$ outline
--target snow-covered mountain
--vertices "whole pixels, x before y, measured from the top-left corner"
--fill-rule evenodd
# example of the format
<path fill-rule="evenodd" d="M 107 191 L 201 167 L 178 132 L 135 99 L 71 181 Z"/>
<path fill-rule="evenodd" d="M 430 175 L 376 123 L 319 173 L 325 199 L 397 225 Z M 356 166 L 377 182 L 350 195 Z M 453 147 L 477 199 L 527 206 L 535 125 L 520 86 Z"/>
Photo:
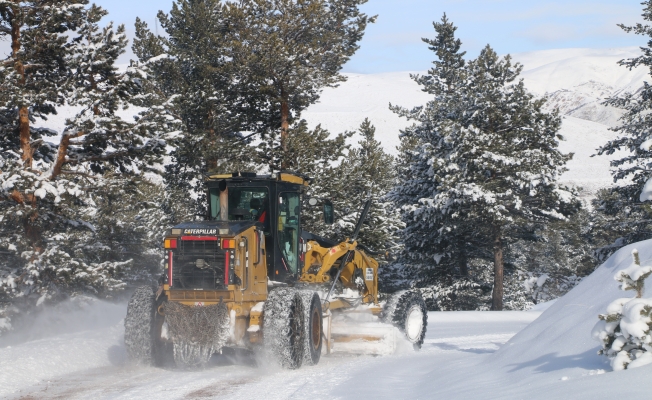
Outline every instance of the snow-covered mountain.
<path fill-rule="evenodd" d="M 565 152 L 572 152 L 576 157 L 568 164 L 569 170 L 562 178 L 564 182 L 585 188 L 582 193 L 589 198 L 598 188 L 610 185 L 612 181 L 607 157 L 591 157 L 597 148 L 616 135 L 609 128 L 617 125 L 618 118 L 622 115 L 621 111 L 601 104 L 605 97 L 638 90 L 650 72 L 645 67 L 631 71 L 617 64 L 619 60 L 635 57 L 641 52 L 635 47 L 605 49 L 567 49 L 539 51 L 512 55 L 513 59 L 523 64 L 524 68 L 521 76 L 529 90 L 538 96 L 548 96 L 548 109 L 559 108 L 565 117 L 561 132 L 565 139 L 559 146 Z M 313 126 L 320 124 L 333 133 L 357 129 L 364 118 L 369 118 L 377 129 L 377 135 L 388 152 L 395 154 L 399 141 L 399 132 L 410 123 L 391 112 L 388 107 L 390 103 L 408 108 L 425 104 L 430 98 L 410 78 L 410 74 L 423 72 L 396 72 L 373 74 L 361 74 L 347 73 L 348 80 L 337 87 L 324 90 L 319 103 L 312 106 L 301 115 Z M 49 121 L 36 124 L 62 131 L 65 121 L 74 111 L 71 107 L 62 107 L 57 116 L 51 116 Z M 135 113 L 131 109 L 123 112 L 126 119 Z"/>
<path fill-rule="evenodd" d="M 638 68 L 632 71 L 618 65 L 618 61 L 638 56 L 641 51 L 636 47 L 606 49 L 567 49 L 539 51 L 512 55 L 514 60 L 523 64 L 524 68 L 521 76 L 529 90 L 537 96 L 549 97 L 548 109 L 558 108 L 565 117 L 561 131 L 565 139 L 559 144 L 562 151 L 575 153 L 574 159 L 568 164 L 569 170 L 562 178 L 565 183 L 581 187 L 585 196 L 590 197 L 598 188 L 610 185 L 612 181 L 607 157 L 591 157 L 597 148 L 616 135 L 608 129 L 615 126 L 623 111 L 602 105 L 604 98 L 626 92 L 634 92 L 640 88 L 650 72 L 644 68 Z M 409 122 L 396 116 L 388 109 L 389 103 L 410 108 L 424 104 L 430 99 L 409 77 L 410 72 L 394 72 L 368 75 L 347 73 L 348 80 L 338 87 L 324 90 L 320 102 L 312 106 L 301 115 L 312 125 L 320 124 L 334 133 L 356 129 L 367 116 L 377 128 L 377 134 L 387 151 L 396 154 L 400 130 L 408 126 Z"/>
<path fill-rule="evenodd" d="M 601 104 L 606 97 L 615 96 L 624 92 L 635 92 L 641 87 L 649 72 L 646 68 L 638 68 L 632 71 L 619 65 L 617 61 L 635 57 L 640 54 L 639 48 L 634 47 L 611 49 L 574 49 L 550 50 L 518 54 L 513 57 L 524 65 L 523 78 L 529 90 L 540 96 L 547 95 L 549 99 L 548 109 L 558 107 L 563 114 L 611 126 L 617 125 L 618 118 L 622 115 L 621 111 Z"/>

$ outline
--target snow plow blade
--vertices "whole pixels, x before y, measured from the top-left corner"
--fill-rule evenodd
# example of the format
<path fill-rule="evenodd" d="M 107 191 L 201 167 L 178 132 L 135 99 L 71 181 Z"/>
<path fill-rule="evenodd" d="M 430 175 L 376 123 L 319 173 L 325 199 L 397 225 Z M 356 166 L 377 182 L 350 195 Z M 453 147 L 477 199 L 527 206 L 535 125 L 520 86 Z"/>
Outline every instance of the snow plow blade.
<path fill-rule="evenodd" d="M 324 323 L 325 346 L 326 354 L 380 355 L 390 355 L 396 352 L 402 336 L 396 327 L 380 322 L 377 317 L 372 317 L 378 321 L 363 322 L 357 321 L 353 321 L 349 318 L 342 318 L 332 319 L 332 315 L 324 314 L 323 324 Z"/>

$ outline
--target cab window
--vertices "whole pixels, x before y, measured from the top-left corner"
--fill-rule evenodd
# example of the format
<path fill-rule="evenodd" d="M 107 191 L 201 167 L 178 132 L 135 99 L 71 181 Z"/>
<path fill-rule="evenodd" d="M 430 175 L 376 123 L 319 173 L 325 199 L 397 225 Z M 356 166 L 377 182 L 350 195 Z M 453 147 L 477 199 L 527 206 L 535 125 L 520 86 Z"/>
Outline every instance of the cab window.
<path fill-rule="evenodd" d="M 278 246 L 288 270 L 293 274 L 297 273 L 298 268 L 299 248 L 299 229 L 300 199 L 297 193 L 286 192 L 279 195 L 278 200 L 278 211 L 277 236 Z"/>
<path fill-rule="evenodd" d="M 241 220 L 250 221 L 256 221 L 262 223 L 265 231 L 269 231 L 270 222 L 268 192 L 267 188 L 261 187 L 228 187 L 228 205 L 220 204 L 220 193 L 219 189 L 215 188 L 210 189 L 210 201 L 211 219 L 215 220 L 219 220 L 221 207 L 227 207 L 228 221 L 237 221 Z"/>

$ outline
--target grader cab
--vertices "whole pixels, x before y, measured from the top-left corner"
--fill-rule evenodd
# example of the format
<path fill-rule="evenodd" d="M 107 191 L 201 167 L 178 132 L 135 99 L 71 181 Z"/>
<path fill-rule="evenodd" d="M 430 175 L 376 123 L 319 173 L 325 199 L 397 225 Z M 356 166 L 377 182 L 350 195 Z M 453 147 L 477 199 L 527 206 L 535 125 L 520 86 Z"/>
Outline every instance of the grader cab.
<path fill-rule="evenodd" d="M 125 344 L 130 358 L 141 363 L 160 364 L 167 354 L 172 354 L 178 366 L 195 366 L 205 364 L 212 355 L 226 347 L 244 348 L 265 354 L 285 368 L 298 368 L 303 364 L 317 364 L 323 352 L 344 351 L 381 353 L 393 349 L 398 335 L 419 349 L 423 342 L 427 321 L 425 305 L 418 291 L 406 291 L 395 294 L 381 305 L 378 290 L 378 262 L 356 240 L 371 201 L 365 203 L 353 236 L 340 242 L 335 242 L 302 230 L 302 218 L 316 211 L 320 204 L 325 223 L 332 223 L 334 213 L 331 201 L 307 197 L 309 180 L 296 174 L 280 173 L 264 176 L 248 172 L 211 176 L 206 185 L 209 209 L 206 220 L 179 224 L 171 228 L 164 240 L 164 272 L 157 289 L 147 286 L 138 288 L 130 300 L 125 321 Z"/>

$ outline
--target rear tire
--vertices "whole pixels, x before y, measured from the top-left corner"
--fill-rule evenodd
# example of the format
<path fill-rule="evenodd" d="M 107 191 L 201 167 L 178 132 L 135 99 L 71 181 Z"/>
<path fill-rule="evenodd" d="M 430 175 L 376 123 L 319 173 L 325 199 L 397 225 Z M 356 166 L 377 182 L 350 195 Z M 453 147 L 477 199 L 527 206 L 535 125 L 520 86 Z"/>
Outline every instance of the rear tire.
<path fill-rule="evenodd" d="M 317 365 L 320 360 L 322 348 L 323 323 L 322 318 L 322 310 L 320 297 L 317 293 L 310 291 L 304 291 L 301 293 L 305 312 L 305 317 L 304 321 L 305 329 L 304 354 L 303 364 L 307 365 Z"/>
<path fill-rule="evenodd" d="M 412 344 L 414 349 L 419 351 L 424 341 L 427 328 L 427 310 L 421 293 L 417 290 L 410 290 L 398 292 L 392 295 L 386 304 L 381 315 L 382 320 L 395 326 L 404 334 L 406 339 Z"/>
<path fill-rule="evenodd" d="M 305 334 L 304 323 L 305 319 L 303 303 L 299 292 L 291 288 L 279 288 L 269 294 L 263 310 L 263 329 L 264 347 L 269 357 L 284 368 L 297 369 L 301 367 L 304 357 Z"/>
<path fill-rule="evenodd" d="M 140 286 L 133 294 L 128 304 L 127 313 L 125 320 L 125 333 L 124 338 L 127 354 L 130 360 L 139 364 L 146 365 L 151 365 L 155 359 L 155 342 L 154 333 L 156 330 L 156 317 L 155 294 L 152 288 L 148 286 Z"/>

